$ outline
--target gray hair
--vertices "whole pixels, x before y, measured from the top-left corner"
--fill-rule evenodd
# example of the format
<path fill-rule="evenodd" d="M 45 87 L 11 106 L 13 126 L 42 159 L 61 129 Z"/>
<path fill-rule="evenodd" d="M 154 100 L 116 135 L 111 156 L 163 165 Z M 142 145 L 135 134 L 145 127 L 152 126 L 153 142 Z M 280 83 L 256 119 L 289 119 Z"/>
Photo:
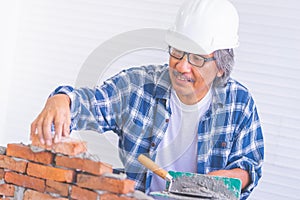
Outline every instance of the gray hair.
<path fill-rule="evenodd" d="M 217 50 L 214 52 L 214 56 L 216 59 L 217 68 L 225 73 L 220 77 L 216 77 L 214 84 L 216 86 L 224 86 L 227 82 L 229 78 L 235 62 L 234 58 L 234 54 L 233 49 L 219 49 L 221 50 Z"/>

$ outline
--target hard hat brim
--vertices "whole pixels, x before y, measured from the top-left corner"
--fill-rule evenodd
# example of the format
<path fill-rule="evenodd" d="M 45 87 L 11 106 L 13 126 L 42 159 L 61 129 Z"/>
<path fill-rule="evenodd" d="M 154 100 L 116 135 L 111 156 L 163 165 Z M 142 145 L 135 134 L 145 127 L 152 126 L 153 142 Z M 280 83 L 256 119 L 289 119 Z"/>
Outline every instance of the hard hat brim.
<path fill-rule="evenodd" d="M 228 41 L 218 41 L 217 38 L 212 38 L 211 41 L 204 41 L 207 43 L 202 45 L 202 46 L 190 38 L 185 35 L 172 30 L 173 29 L 170 29 L 166 31 L 165 40 L 167 44 L 177 49 L 187 52 L 202 55 L 208 55 L 212 53 L 217 50 L 224 49 L 229 49 L 239 47 L 238 36 L 231 38 L 228 37 Z M 209 43 L 210 45 L 206 44 Z"/>
<path fill-rule="evenodd" d="M 170 29 L 166 31 L 165 40 L 167 44 L 175 48 L 186 52 L 202 55 L 208 55 L 212 53 L 213 51 L 214 50 L 206 49 L 205 49 L 198 44 L 194 41 L 186 36 Z"/>

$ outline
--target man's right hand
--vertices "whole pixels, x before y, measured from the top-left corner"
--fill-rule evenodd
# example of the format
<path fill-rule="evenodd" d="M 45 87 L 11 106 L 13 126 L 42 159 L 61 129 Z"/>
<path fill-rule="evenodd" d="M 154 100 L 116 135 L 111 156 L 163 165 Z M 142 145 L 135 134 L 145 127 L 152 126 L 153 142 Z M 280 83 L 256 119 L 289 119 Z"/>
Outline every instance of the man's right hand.
<path fill-rule="evenodd" d="M 59 142 L 62 136 L 68 136 L 70 132 L 70 126 L 71 122 L 70 115 L 70 99 L 67 95 L 63 94 L 58 94 L 49 98 L 46 103 L 42 111 L 35 120 L 31 123 L 31 135 L 38 134 L 41 143 L 50 146 L 52 145 L 52 139 L 51 126 L 53 122 L 55 131 L 54 139 L 54 143 Z"/>

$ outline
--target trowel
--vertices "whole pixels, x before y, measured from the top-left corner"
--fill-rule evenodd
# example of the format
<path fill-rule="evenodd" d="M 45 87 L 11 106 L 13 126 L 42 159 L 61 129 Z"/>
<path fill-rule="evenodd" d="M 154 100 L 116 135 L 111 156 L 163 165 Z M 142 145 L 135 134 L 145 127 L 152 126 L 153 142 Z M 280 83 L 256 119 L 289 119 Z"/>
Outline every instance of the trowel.
<path fill-rule="evenodd" d="M 241 181 L 240 179 L 208 175 L 185 172 L 166 171 L 166 170 L 160 167 L 153 161 L 145 155 L 141 154 L 137 160 L 147 168 L 157 175 L 166 180 L 166 187 L 164 191 L 151 192 L 150 195 L 155 196 L 159 196 L 160 198 L 179 199 L 183 200 L 188 199 L 193 200 L 191 199 L 216 200 L 237 200 L 240 198 L 241 186 Z"/>

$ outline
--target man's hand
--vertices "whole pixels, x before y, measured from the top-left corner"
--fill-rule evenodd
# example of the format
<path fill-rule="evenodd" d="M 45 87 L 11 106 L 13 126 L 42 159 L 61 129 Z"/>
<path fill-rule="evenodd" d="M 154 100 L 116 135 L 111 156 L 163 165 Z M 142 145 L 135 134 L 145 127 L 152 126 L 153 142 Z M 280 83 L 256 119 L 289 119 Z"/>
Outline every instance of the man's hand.
<path fill-rule="evenodd" d="M 32 122 L 31 127 L 31 135 L 38 134 L 41 143 L 50 146 L 52 145 L 52 141 L 51 126 L 53 122 L 55 129 L 55 133 L 54 142 L 59 142 L 62 136 L 68 136 L 70 132 L 70 125 L 71 121 L 70 116 L 70 99 L 67 95 L 63 94 L 58 94 L 49 98 L 46 103 L 44 108 L 37 118 Z"/>
<path fill-rule="evenodd" d="M 227 177 L 232 178 L 237 178 L 241 180 L 242 182 L 242 189 L 244 189 L 247 185 L 248 187 L 249 181 L 250 183 L 250 178 L 249 173 L 245 170 L 238 168 L 234 168 L 236 169 L 226 170 L 219 170 L 208 173 L 208 175 L 219 176 Z"/>

